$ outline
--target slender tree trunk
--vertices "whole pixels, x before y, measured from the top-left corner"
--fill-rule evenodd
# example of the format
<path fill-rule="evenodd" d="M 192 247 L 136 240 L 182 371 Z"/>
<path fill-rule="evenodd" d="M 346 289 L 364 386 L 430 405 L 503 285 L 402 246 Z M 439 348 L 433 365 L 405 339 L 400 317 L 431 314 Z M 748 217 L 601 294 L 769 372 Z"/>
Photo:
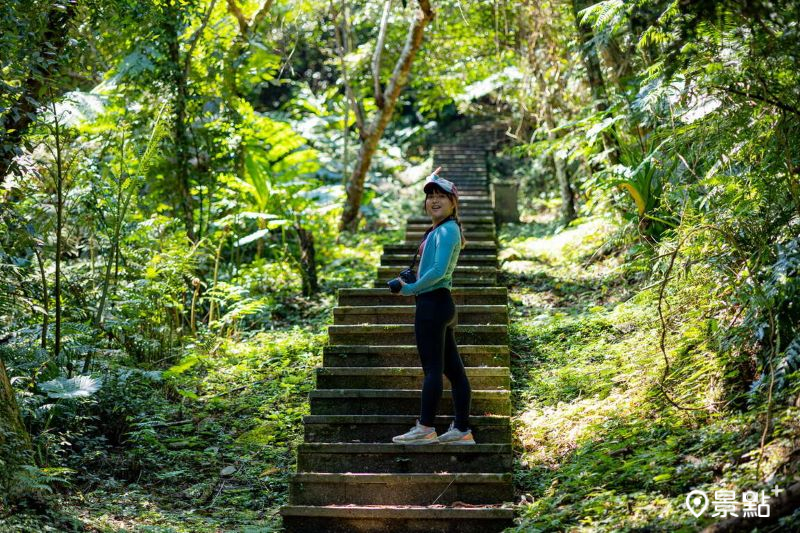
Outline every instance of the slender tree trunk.
<path fill-rule="evenodd" d="M 55 329 L 54 356 L 57 361 L 61 354 L 62 318 L 61 285 L 61 264 L 63 240 L 64 182 L 65 178 L 64 173 L 62 148 L 61 129 L 56 107 L 54 101 L 51 105 L 54 116 L 54 133 L 56 149 L 56 169 L 55 173 L 56 197 L 56 231 L 55 262 L 55 284 L 54 288 L 55 302 Z M 66 365 L 69 377 L 72 377 L 72 361 L 67 357 Z"/>
<path fill-rule="evenodd" d="M 566 171 L 566 166 L 563 157 L 554 152 L 551 157 L 560 191 L 562 203 L 560 211 L 562 223 L 567 224 L 576 218 L 575 195 L 568 175 Z M 547 104 L 545 112 L 545 117 L 548 129 L 548 139 L 553 142 L 557 137 L 554 131 L 556 127 L 549 104 Z"/>
<path fill-rule="evenodd" d="M 395 65 L 392 76 L 384 92 L 384 107 L 380 109 L 370 123 L 362 139 L 357 162 L 351 175 L 346 188 L 347 198 L 339 226 L 340 230 L 354 231 L 358 225 L 361 203 L 363 196 L 364 182 L 379 141 L 392 116 L 398 97 L 406 84 L 413 60 L 422 43 L 425 27 L 433 17 L 433 13 L 429 0 L 418 0 L 420 8 L 411 24 L 405 45 Z"/>
<path fill-rule="evenodd" d="M 32 61 L 32 67 L 27 79 L 22 83 L 20 96 L 12 106 L 4 112 L 0 120 L 0 186 L 8 173 L 15 170 L 13 166 L 14 157 L 18 154 L 19 146 L 30 125 L 35 120 L 45 90 L 58 90 L 51 81 L 61 66 L 59 62 L 68 43 L 68 35 L 70 23 L 75 16 L 78 0 L 64 0 L 60 6 L 53 6 L 48 13 L 46 27 L 37 46 L 37 56 L 48 59 Z"/>
<path fill-rule="evenodd" d="M 44 311 L 42 320 L 41 335 L 41 348 L 46 351 L 47 347 L 47 338 L 49 323 L 49 293 L 42 255 L 40 250 L 35 246 L 34 251 L 36 256 L 40 274 L 42 297 L 42 306 Z"/>
<path fill-rule="evenodd" d="M 170 65 L 170 80 L 174 89 L 173 102 L 174 117 L 173 122 L 173 140 L 175 152 L 175 183 L 178 195 L 179 207 L 183 217 L 187 235 L 193 243 L 196 239 L 194 228 L 194 203 L 191 194 L 191 187 L 188 162 L 190 153 L 186 112 L 188 97 L 188 86 L 187 73 L 180 52 L 180 35 L 183 17 L 181 11 L 181 7 L 173 1 L 168 7 L 167 36 L 167 48 Z"/>
<path fill-rule="evenodd" d="M 547 66 L 540 64 L 549 60 L 540 58 L 539 53 L 542 49 L 540 45 L 537 49 L 537 42 L 541 36 L 539 28 L 532 34 L 526 22 L 519 25 L 527 40 L 528 67 L 534 72 L 538 86 L 538 96 L 545 125 L 547 129 L 548 140 L 552 143 L 557 139 L 556 128 L 557 126 L 553 111 L 558 107 L 557 98 L 548 86 L 546 76 Z M 561 210 L 561 220 L 565 225 L 576 218 L 575 196 L 573 188 L 566 170 L 564 158 L 554 151 L 550 159 L 554 169 L 562 201 Z M 542 18 L 542 14 L 538 11 L 532 16 Z M 557 58 L 551 62 L 558 64 Z"/>
<path fill-rule="evenodd" d="M 588 25 L 581 22 L 579 12 L 593 4 L 592 0 L 572 0 L 573 9 L 576 27 L 581 41 L 581 53 L 595 107 L 598 112 L 603 113 L 608 110 L 607 92 L 597 51 L 592 43 L 593 35 L 592 29 Z M 615 165 L 619 160 L 619 146 L 611 134 L 606 130 L 603 134 L 603 141 L 611 162 Z"/>
<path fill-rule="evenodd" d="M 302 292 L 305 297 L 311 296 L 319 291 L 316 262 L 316 254 L 313 233 L 299 225 L 294 226 L 297 233 L 300 249 L 300 263 L 302 279 Z"/>

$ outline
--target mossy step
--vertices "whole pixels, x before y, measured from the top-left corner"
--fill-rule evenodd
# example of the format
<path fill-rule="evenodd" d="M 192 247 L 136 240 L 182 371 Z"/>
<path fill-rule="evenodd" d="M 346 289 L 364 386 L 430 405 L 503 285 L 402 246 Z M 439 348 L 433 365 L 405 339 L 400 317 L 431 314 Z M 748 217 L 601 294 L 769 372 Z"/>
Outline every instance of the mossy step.
<path fill-rule="evenodd" d="M 464 286 L 475 287 L 492 287 L 497 285 L 496 277 L 484 277 L 466 276 L 462 275 L 460 276 L 454 276 L 453 283 L 454 287 Z M 387 281 L 397 276 L 397 271 L 392 274 L 379 277 L 373 284 L 375 288 L 380 288 L 385 287 L 388 292 Z"/>
<path fill-rule="evenodd" d="M 415 366 L 420 364 L 419 356 L 415 345 L 382 346 L 378 345 L 340 345 L 323 347 L 323 366 L 330 367 L 401 366 Z M 508 366 L 510 359 L 510 351 L 507 345 L 460 345 L 458 349 L 465 367 L 490 366 Z"/>
<path fill-rule="evenodd" d="M 353 505 L 329 506 L 286 506 L 281 509 L 284 527 L 287 533 L 347 533 L 371 531 L 386 533 L 437 533 L 442 532 L 475 533 L 487 533 L 500 532 L 513 525 L 513 512 L 512 508 L 478 507 L 441 507 L 437 500 L 437 507 L 417 506 L 379 506 L 369 505 L 359 506 Z"/>
<path fill-rule="evenodd" d="M 423 372 L 420 366 L 398 367 L 350 367 L 325 367 L 316 369 L 316 389 L 323 389 L 413 389 L 421 386 L 423 379 Z M 472 388 L 486 390 L 510 390 L 510 373 L 508 367 L 468 367 L 466 371 Z M 445 380 L 444 386 L 449 390 L 449 382 Z"/>
<path fill-rule="evenodd" d="M 398 306 L 342 306 L 334 308 L 334 324 L 338 325 L 353 324 L 403 324 L 414 323 L 415 309 L 414 305 Z M 508 324 L 508 308 L 504 305 L 465 305 L 458 307 L 458 322 L 465 325 L 470 324 Z"/>
<path fill-rule="evenodd" d="M 511 470 L 513 458 L 510 444 L 477 444 L 470 446 L 459 446 L 434 444 L 418 445 L 404 445 L 392 443 L 302 443 L 298 449 L 297 472 L 311 472 L 342 473 L 349 472 L 372 473 L 426 473 L 437 472 L 460 473 L 502 473 Z"/>
<path fill-rule="evenodd" d="M 488 232 L 492 234 L 489 240 L 494 239 L 495 228 L 496 228 L 494 221 L 477 223 L 465 222 L 461 219 L 461 225 L 469 235 L 475 232 Z M 431 225 L 429 219 L 427 222 L 421 223 L 406 223 L 406 232 L 423 233 L 429 229 Z"/>
<path fill-rule="evenodd" d="M 305 434 L 305 442 L 389 442 L 392 436 L 404 433 L 415 424 L 418 415 L 305 415 L 303 419 Z M 470 427 L 477 442 L 484 443 L 508 443 L 511 439 L 510 418 L 506 416 L 471 416 Z M 453 417 L 437 416 L 433 422 L 439 434 L 446 432 Z"/>
<path fill-rule="evenodd" d="M 458 502 L 469 504 L 499 504 L 513 500 L 513 487 L 510 474 L 481 473 L 463 474 L 458 473 L 422 474 L 303 473 L 298 473 L 291 476 L 289 496 L 291 504 L 306 505 L 342 505 L 346 504 L 399 505 L 446 505 Z"/>
<path fill-rule="evenodd" d="M 488 266 L 498 268 L 498 260 L 497 255 L 487 255 L 483 256 L 475 255 L 464 255 L 459 257 L 458 264 L 464 266 Z M 382 254 L 380 261 L 381 266 L 391 266 L 397 269 L 398 272 L 404 268 L 409 266 L 414 255 L 410 253 L 408 254 Z"/>
<path fill-rule="evenodd" d="M 469 192 L 459 193 L 459 204 L 465 203 L 469 204 L 471 203 L 475 203 L 479 204 L 483 202 L 492 202 L 491 196 L 488 191 L 481 191 L 479 192 Z"/>
<path fill-rule="evenodd" d="M 310 414 L 319 415 L 413 415 L 419 412 L 421 391 L 417 389 L 322 389 L 309 392 Z M 510 399 L 508 391 L 488 390 L 472 390 L 470 415 L 494 415 L 509 416 L 511 411 Z M 444 391 L 438 412 L 443 415 L 454 415 L 450 391 Z"/>
<path fill-rule="evenodd" d="M 481 215 L 477 216 L 473 215 L 460 215 L 461 224 L 488 224 L 493 225 L 495 224 L 495 220 L 493 216 L 489 216 Z M 414 215 L 406 218 L 407 224 L 418 224 L 430 226 L 431 222 L 431 218 L 426 215 Z"/>
<path fill-rule="evenodd" d="M 496 254 L 497 253 L 498 245 L 494 240 L 488 241 L 468 240 L 466 246 L 461 250 L 461 254 L 472 253 L 482 253 L 480 252 Z M 410 250 L 412 253 L 417 250 L 419 244 L 419 240 L 414 241 L 405 241 L 400 243 L 385 245 L 384 248 L 384 252 L 398 253 L 398 252 L 402 253 Z"/>
<path fill-rule="evenodd" d="M 344 344 L 348 345 L 359 344 L 398 344 L 402 345 L 415 344 L 414 328 L 413 324 L 402 325 L 386 324 L 378 325 L 333 325 L 328 327 L 330 344 Z M 455 330 L 455 336 L 457 344 L 508 344 L 508 339 L 507 325 L 456 325 Z"/>
<path fill-rule="evenodd" d="M 493 267 L 473 266 L 467 266 L 457 265 L 453 273 L 455 275 L 461 274 L 479 277 L 497 276 L 497 268 Z M 393 274 L 395 278 L 397 273 L 395 269 L 390 267 L 379 267 L 379 273 L 384 271 L 388 274 Z"/>
<path fill-rule="evenodd" d="M 496 235 L 494 231 L 478 230 L 468 231 L 470 230 L 465 229 L 464 235 L 467 240 L 473 239 L 481 241 L 490 241 L 496 239 Z M 424 230 L 411 230 L 407 229 L 404 235 L 406 241 L 412 241 L 420 242 L 424 236 Z"/>
<path fill-rule="evenodd" d="M 412 305 L 416 302 L 413 296 L 403 296 L 390 293 L 384 286 L 380 288 L 339 288 L 338 293 L 338 301 L 341 306 L 372 305 L 391 306 L 398 305 Z M 454 287 L 451 291 L 451 295 L 456 305 L 506 305 L 508 300 L 507 287 Z"/>

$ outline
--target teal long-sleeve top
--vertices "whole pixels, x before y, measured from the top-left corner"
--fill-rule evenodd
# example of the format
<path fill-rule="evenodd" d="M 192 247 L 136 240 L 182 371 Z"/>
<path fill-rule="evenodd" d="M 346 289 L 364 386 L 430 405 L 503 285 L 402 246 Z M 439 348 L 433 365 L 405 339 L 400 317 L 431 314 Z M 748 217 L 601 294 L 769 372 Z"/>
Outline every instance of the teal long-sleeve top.
<path fill-rule="evenodd" d="M 402 295 L 415 295 L 441 288 L 452 288 L 452 275 L 457 263 L 461 248 L 461 235 L 459 226 L 454 220 L 450 220 L 432 230 L 428 235 L 419 264 L 417 282 L 405 284 L 400 291 Z"/>

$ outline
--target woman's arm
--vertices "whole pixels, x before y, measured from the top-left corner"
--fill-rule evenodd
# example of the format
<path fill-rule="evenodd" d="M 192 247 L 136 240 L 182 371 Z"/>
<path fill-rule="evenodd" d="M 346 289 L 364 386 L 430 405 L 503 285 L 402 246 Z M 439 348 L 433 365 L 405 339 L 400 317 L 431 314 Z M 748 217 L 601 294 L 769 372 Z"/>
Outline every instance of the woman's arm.
<path fill-rule="evenodd" d="M 434 234 L 434 239 L 432 243 L 426 243 L 426 247 L 432 244 L 434 247 L 434 258 L 432 266 L 424 272 L 416 282 L 402 285 L 400 293 L 404 295 L 414 295 L 419 293 L 441 281 L 445 276 L 453 254 L 458 252 L 460 245 L 460 234 L 457 226 L 448 223 L 439 227 Z"/>

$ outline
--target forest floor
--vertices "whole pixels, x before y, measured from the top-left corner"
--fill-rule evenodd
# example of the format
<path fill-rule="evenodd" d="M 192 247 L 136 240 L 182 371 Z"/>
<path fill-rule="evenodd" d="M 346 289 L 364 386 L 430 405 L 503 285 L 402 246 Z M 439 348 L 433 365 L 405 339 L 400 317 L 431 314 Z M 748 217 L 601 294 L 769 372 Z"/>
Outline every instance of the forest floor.
<path fill-rule="evenodd" d="M 555 220 L 557 206 L 543 205 L 521 223 L 500 228 L 502 282 L 509 286 L 516 465 L 515 471 L 521 531 L 695 531 L 714 520 L 711 507 L 697 520 L 683 505 L 691 489 L 736 491 L 786 488 L 797 467 L 793 461 L 800 410 L 793 406 L 775 407 L 776 437 L 766 450 L 760 471 L 771 473 L 768 484 L 754 482 L 762 411 L 739 414 L 730 410 L 681 411 L 664 402 L 658 385 L 663 364 L 655 290 L 646 288 L 648 268 L 631 259 L 633 249 L 618 224 L 602 217 L 582 218 L 563 230 Z M 48 516 L 18 515 L 0 523 L 0 531 L 189 532 L 227 531 L 262 532 L 280 530 L 279 508 L 287 499 L 288 481 L 302 437 L 302 415 L 308 412 L 307 393 L 312 389 L 314 368 L 320 364 L 326 324 L 330 323 L 336 285 L 369 285 L 383 243 L 397 238 L 391 234 L 342 244 L 327 272 L 343 272 L 340 278 L 329 277 L 326 295 L 315 303 L 302 300 L 285 301 L 274 329 L 226 339 L 198 339 L 179 363 L 160 376 L 131 373 L 106 386 L 106 401 L 127 404 L 126 415 L 120 417 L 118 442 L 111 436 L 76 443 L 72 469 L 52 472 L 62 505 Z M 666 337 L 666 353 L 711 357 L 702 328 L 689 318 L 680 323 L 680 333 Z M 800 523 L 767 523 L 760 531 L 786 530 Z M 707 371 L 687 365 L 695 374 Z"/>
<path fill-rule="evenodd" d="M 692 313 L 691 303 L 672 305 L 670 324 L 678 332 L 665 337 L 665 353 L 683 379 L 661 388 L 665 354 L 660 349 L 661 321 L 657 312 L 658 287 L 648 286 L 649 266 L 635 260 L 636 244 L 624 241 L 622 227 L 606 218 L 592 217 L 576 221 L 566 229 L 558 227 L 553 206 L 544 206 L 521 224 L 505 225 L 500 234 L 502 270 L 509 289 L 516 463 L 515 478 L 520 497 L 520 531 L 696 531 L 723 518 L 716 516 L 715 491 L 734 491 L 740 515 L 743 491 L 764 491 L 767 498 L 796 481 L 800 410 L 794 405 L 773 406 L 774 437 L 764 449 L 764 460 L 758 464 L 764 409 L 736 410 L 726 406 L 695 410 L 676 409 L 664 399 L 663 390 L 686 403 L 706 392 L 693 389 L 695 383 L 714 387 L 717 368 L 708 332 Z M 710 506 L 696 518 L 685 507 L 686 495 L 695 488 L 707 492 Z M 758 531 L 785 531 L 799 528 L 800 511 L 792 518 L 758 524 Z M 756 468 L 766 475 L 768 482 L 757 482 Z"/>

